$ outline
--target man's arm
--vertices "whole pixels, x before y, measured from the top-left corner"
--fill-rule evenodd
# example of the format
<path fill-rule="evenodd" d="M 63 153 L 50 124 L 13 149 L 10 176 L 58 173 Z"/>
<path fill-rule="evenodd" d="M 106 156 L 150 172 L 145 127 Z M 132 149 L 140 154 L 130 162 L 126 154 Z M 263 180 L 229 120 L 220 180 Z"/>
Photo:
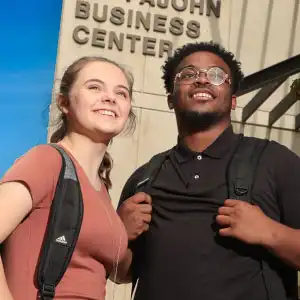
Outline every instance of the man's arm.
<path fill-rule="evenodd" d="M 219 209 L 219 214 L 216 221 L 223 227 L 220 230 L 220 236 L 229 236 L 234 237 L 246 243 L 261 245 L 277 256 L 291 266 L 298 270 L 300 269 L 300 158 L 289 150 L 275 142 L 272 146 L 274 147 L 273 160 L 275 171 L 275 177 L 278 200 L 278 205 L 280 206 L 282 213 L 283 224 L 279 223 L 268 217 L 257 207 L 243 201 L 233 200 L 230 199 L 226 200 L 224 206 Z"/>
<path fill-rule="evenodd" d="M 278 153 L 275 154 L 280 158 L 276 163 L 276 179 L 278 198 L 278 203 L 281 208 L 283 221 L 284 225 L 277 223 L 273 225 L 271 238 L 266 240 L 263 245 L 273 253 L 298 270 L 300 270 L 300 158 L 295 154 L 283 146 L 276 144 Z"/>

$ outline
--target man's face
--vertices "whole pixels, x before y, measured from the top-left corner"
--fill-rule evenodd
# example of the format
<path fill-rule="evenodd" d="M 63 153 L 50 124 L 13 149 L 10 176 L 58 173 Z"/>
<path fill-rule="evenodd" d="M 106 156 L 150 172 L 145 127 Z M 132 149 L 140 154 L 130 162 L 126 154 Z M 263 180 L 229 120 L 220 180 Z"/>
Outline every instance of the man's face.
<path fill-rule="evenodd" d="M 213 67 L 218 67 L 222 69 L 228 77 L 226 79 L 222 84 L 218 85 L 211 84 L 205 72 L 201 72 L 199 77 L 194 80 L 190 80 L 186 81 L 182 80 L 175 80 L 174 87 L 172 95 L 170 95 L 168 100 L 170 108 L 174 108 L 177 116 L 181 114 L 186 120 L 190 115 L 194 122 L 198 122 L 199 128 L 201 128 L 201 120 L 207 123 L 215 123 L 224 118 L 230 118 L 230 111 L 236 107 L 236 99 L 231 93 L 231 73 L 227 64 L 218 56 L 210 52 L 200 51 L 202 52 L 196 52 L 186 57 L 177 68 L 177 74 L 184 70 L 189 66 L 195 70 L 208 70 Z M 203 124 L 209 127 L 211 124 Z"/>

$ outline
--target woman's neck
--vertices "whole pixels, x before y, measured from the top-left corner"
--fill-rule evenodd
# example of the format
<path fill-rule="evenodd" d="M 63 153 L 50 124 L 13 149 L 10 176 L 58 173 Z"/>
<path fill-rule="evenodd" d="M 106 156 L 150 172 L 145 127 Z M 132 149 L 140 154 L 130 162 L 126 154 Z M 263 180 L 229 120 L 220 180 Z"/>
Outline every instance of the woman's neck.
<path fill-rule="evenodd" d="M 108 142 L 102 142 L 96 143 L 87 137 L 73 132 L 66 135 L 59 143 L 71 153 L 80 165 L 84 171 L 90 182 L 96 189 L 100 188 L 101 184 L 98 172 L 100 166 L 107 148 Z"/>

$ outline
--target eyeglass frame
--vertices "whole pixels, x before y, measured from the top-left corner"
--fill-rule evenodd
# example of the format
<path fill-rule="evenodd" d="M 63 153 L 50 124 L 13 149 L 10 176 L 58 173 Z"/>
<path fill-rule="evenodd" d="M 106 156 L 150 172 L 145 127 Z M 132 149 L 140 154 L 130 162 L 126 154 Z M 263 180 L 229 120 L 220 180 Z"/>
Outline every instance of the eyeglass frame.
<path fill-rule="evenodd" d="M 215 66 L 210 67 L 207 69 L 199 69 L 192 65 L 189 65 L 184 67 L 175 75 L 174 82 L 174 86 L 175 84 L 177 79 L 181 74 L 184 69 L 189 68 L 195 70 L 196 77 L 194 78 L 193 79 L 193 83 L 200 78 L 201 74 L 204 73 L 206 77 L 206 78 L 209 82 L 211 84 L 215 86 L 219 86 L 226 82 L 230 85 L 232 84 L 232 82 L 228 75 L 221 67 Z M 212 84 L 214 83 L 210 82 L 207 76 L 208 71 L 214 68 L 216 68 L 223 71 L 225 75 L 221 83 L 217 84 Z"/>

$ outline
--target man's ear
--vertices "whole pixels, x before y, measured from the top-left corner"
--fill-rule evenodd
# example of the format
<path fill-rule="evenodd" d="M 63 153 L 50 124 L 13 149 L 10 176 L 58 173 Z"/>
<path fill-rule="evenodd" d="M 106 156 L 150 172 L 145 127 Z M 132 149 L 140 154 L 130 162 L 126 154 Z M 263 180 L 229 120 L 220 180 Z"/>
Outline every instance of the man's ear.
<path fill-rule="evenodd" d="M 57 106 L 62 113 L 67 114 L 69 111 L 68 106 L 69 108 L 69 102 L 67 98 L 63 95 L 62 94 L 58 94 L 57 98 L 56 99 Z"/>
<path fill-rule="evenodd" d="M 236 102 L 237 98 L 235 95 L 231 95 L 233 96 L 230 98 L 232 98 L 231 103 L 231 109 L 234 110 L 236 109 L 236 104 L 237 100 Z"/>
<path fill-rule="evenodd" d="M 173 99 L 172 95 L 170 94 L 169 93 L 167 97 L 168 105 L 169 109 L 172 110 L 174 108 Z"/>

